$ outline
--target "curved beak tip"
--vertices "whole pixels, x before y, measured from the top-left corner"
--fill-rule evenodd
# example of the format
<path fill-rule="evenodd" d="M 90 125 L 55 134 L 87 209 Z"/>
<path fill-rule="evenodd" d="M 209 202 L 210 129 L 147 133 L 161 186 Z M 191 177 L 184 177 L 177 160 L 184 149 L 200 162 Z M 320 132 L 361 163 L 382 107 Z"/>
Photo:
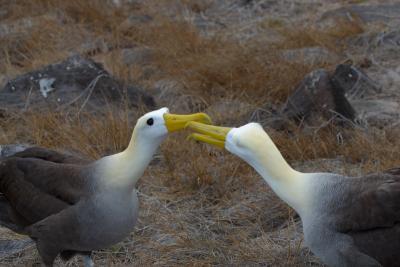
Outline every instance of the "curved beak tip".
<path fill-rule="evenodd" d="M 185 115 L 181 115 L 166 113 L 165 115 L 164 113 L 164 118 L 166 126 L 169 132 L 172 132 L 180 130 L 186 128 L 187 123 L 194 121 L 197 122 L 204 124 L 211 124 L 212 122 L 211 118 L 205 113 L 198 113 Z"/>
<path fill-rule="evenodd" d="M 186 140 L 190 141 L 191 140 L 197 140 L 195 138 L 195 134 L 193 133 L 191 134 L 189 134 L 186 138 Z"/>
<path fill-rule="evenodd" d="M 204 123 L 207 124 L 212 124 L 213 123 L 211 118 L 208 114 L 204 113 L 200 113 L 203 114 L 204 118 Z"/>
<path fill-rule="evenodd" d="M 200 122 L 192 121 L 185 124 L 185 129 L 189 129 L 194 131 L 194 133 L 190 134 L 187 139 L 192 140 L 198 141 L 210 144 L 220 148 L 225 148 L 225 140 L 228 133 L 232 128 L 209 125 Z"/>
<path fill-rule="evenodd" d="M 187 129 L 190 129 L 193 123 L 194 122 L 190 121 L 186 123 L 184 127 L 185 131 Z M 188 135 L 190 136 L 193 134 Z"/>

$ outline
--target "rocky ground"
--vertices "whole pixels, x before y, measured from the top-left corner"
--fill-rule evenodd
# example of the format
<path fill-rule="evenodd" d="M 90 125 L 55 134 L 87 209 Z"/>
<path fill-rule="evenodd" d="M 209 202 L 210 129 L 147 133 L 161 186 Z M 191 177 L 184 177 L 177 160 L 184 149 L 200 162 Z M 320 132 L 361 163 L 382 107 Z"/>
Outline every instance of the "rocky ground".
<path fill-rule="evenodd" d="M 120 150 L 127 144 L 136 118 L 148 110 L 168 106 L 173 113 L 204 111 L 210 114 L 219 125 L 238 126 L 254 120 L 261 123 L 293 166 L 302 171 L 328 171 L 351 175 L 357 175 L 400 165 L 399 121 L 400 77 L 400 1 L 358 0 L 349 1 L 299 0 L 187 0 L 155 1 L 125 0 L 101 1 L 56 0 L 12 1 L 0 0 L 0 144 L 20 143 L 38 145 L 81 154 L 94 159 Z M 129 238 L 109 249 L 95 253 L 94 261 L 101 266 L 322 266 L 304 245 L 300 220 L 294 211 L 277 198 L 262 179 L 242 161 L 227 153 L 184 140 L 187 133 L 173 135 L 165 142 L 138 186 L 141 208 L 139 224 Z M 27 238 L 0 228 L 0 266 L 37 266 L 40 262 L 35 247 Z M 77 258 L 67 263 L 57 261 L 57 266 L 78 266 L 83 263 Z M 7 152 L 8 147 L 0 146 L 0 155 Z"/>

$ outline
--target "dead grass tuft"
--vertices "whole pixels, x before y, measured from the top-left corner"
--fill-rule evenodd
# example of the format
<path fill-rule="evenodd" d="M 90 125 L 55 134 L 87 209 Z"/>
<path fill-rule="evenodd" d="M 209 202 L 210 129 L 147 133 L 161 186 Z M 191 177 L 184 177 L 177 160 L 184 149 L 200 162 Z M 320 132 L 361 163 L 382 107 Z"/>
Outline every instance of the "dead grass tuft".
<path fill-rule="evenodd" d="M 309 26 L 303 27 L 287 26 L 274 23 L 273 28 L 277 30 L 280 34 L 284 36 L 284 41 L 277 43 L 277 49 L 289 49 L 309 47 L 323 47 L 334 52 L 339 53 L 343 52 L 346 47 L 344 41 L 348 38 L 358 35 L 364 32 L 364 27 L 361 21 L 355 20 L 351 22 L 344 20 L 338 20 L 335 24 L 329 28 L 321 29 L 317 27 Z"/>
<path fill-rule="evenodd" d="M 292 62 L 285 61 L 280 55 L 281 48 L 274 46 L 260 47 L 258 43 L 242 45 L 220 37 L 208 38 L 203 37 L 193 25 L 185 22 L 178 23 L 162 18 L 150 28 L 143 30 L 142 34 L 135 34 L 134 40 L 144 45 L 155 49 L 156 55 L 154 64 L 165 72 L 164 76 L 171 77 L 181 82 L 185 87 L 188 93 L 204 95 L 208 102 L 212 102 L 211 97 L 230 97 L 247 98 L 254 102 L 256 98 L 258 104 L 269 101 L 280 102 L 284 101 L 295 84 L 307 73 L 317 67 L 321 67 L 325 65 L 313 66 Z"/>
<path fill-rule="evenodd" d="M 305 133 L 298 130 L 290 134 L 289 139 L 287 134 L 281 133 L 271 133 L 271 134 L 284 155 L 289 161 L 307 161 L 322 158 L 335 158 L 339 156 L 344 157 L 349 164 L 360 164 L 363 172 L 373 172 L 387 169 L 400 164 L 399 157 L 400 159 L 399 149 L 400 143 L 397 139 L 393 137 L 398 135 L 399 129 L 353 129 L 349 129 L 337 128 L 333 126 L 322 130 Z"/>
<path fill-rule="evenodd" d="M 3 122 L 0 125 L 6 132 L 2 137 L 1 143 L 11 143 L 20 142 L 34 144 L 40 146 L 64 150 L 70 150 L 81 153 L 92 158 L 98 158 L 103 155 L 117 152 L 125 148 L 130 139 L 133 126 L 128 121 L 128 116 L 126 112 L 114 112 L 108 111 L 101 121 L 96 115 L 86 113 L 82 113 L 78 116 L 54 112 L 45 112 L 39 115 L 35 112 L 28 112 L 21 115 L 18 115 Z"/>

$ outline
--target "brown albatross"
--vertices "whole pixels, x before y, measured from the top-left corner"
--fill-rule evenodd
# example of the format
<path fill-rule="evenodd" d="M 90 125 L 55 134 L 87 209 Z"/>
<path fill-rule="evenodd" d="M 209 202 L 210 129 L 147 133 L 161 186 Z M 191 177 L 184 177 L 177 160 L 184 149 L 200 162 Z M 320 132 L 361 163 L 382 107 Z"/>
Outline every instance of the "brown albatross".
<path fill-rule="evenodd" d="M 197 132 L 190 135 L 191 138 L 223 148 L 240 157 L 255 169 L 265 180 L 278 196 L 293 208 L 301 217 L 306 245 L 328 266 L 345 267 L 400 266 L 400 168 L 358 177 L 348 177 L 331 173 L 301 173 L 291 168 L 268 135 L 258 123 L 250 123 L 238 128 L 219 127 L 193 122 L 189 122 L 187 127 Z"/>
<path fill-rule="evenodd" d="M 128 146 L 123 152 L 105 157 L 93 162 L 88 162 L 78 158 L 61 154 L 53 151 L 41 148 L 31 148 L 7 157 L 0 159 L 0 167 L 1 217 L 2 223 L 17 232 L 29 235 L 35 242 L 43 263 L 47 266 L 52 266 L 55 259 L 59 254 L 64 259 L 68 259 L 77 253 L 85 255 L 85 266 L 94 266 L 90 256 L 91 251 L 105 248 L 122 240 L 132 231 L 136 222 L 138 213 L 138 200 L 135 185 L 144 172 L 153 155 L 168 133 L 184 128 L 185 124 L 191 120 L 210 123 L 210 119 L 204 112 L 190 115 L 175 115 L 168 113 L 167 107 L 146 114 L 138 119 Z"/>

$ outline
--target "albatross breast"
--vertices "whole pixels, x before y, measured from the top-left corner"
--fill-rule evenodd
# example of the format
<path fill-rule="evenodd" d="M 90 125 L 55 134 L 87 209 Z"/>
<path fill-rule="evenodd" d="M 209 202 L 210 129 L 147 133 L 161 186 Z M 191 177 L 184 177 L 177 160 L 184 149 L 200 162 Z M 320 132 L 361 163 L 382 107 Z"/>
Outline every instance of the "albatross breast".
<path fill-rule="evenodd" d="M 119 192 L 103 194 L 98 194 L 80 201 L 77 205 L 73 206 L 62 211 L 55 216 L 51 216 L 38 223 L 34 224 L 29 228 L 31 236 L 48 242 L 54 245 L 58 244 L 57 240 L 64 240 L 61 247 L 57 250 L 70 250 L 87 251 L 101 249 L 117 243 L 127 236 L 133 229 L 137 220 L 138 208 L 138 201 L 136 192 L 134 191 L 130 194 L 117 194 Z M 109 204 L 114 203 L 114 205 Z"/>

